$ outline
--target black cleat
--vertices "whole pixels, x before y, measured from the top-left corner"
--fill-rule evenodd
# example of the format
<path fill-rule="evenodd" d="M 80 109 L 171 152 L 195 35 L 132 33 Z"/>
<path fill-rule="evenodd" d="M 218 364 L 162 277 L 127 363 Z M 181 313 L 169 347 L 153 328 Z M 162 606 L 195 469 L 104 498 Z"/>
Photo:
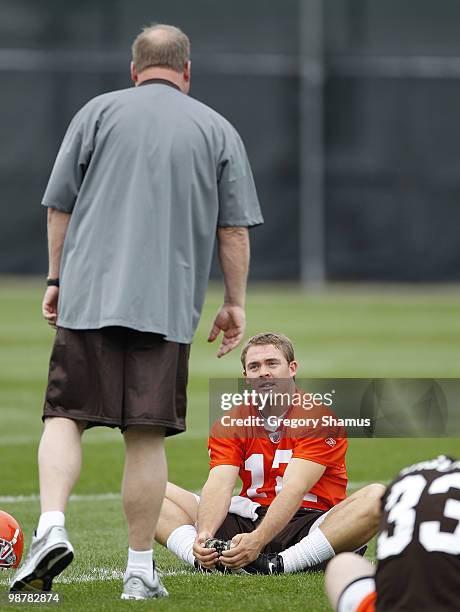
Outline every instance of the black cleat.
<path fill-rule="evenodd" d="M 262 553 L 253 561 L 249 564 L 243 567 L 241 571 L 251 574 L 258 574 L 271 575 L 284 573 L 284 564 L 282 556 L 280 554 L 274 553 L 264 554 Z"/>
<path fill-rule="evenodd" d="M 231 540 L 226 541 L 215 538 L 210 538 L 205 541 L 204 548 L 215 548 L 219 556 L 226 550 L 230 550 Z"/>
<path fill-rule="evenodd" d="M 217 553 L 221 555 L 224 550 L 229 550 L 230 548 L 231 541 L 226 541 L 215 538 L 210 538 L 205 541 L 204 548 L 215 548 Z M 196 570 L 202 573 L 215 573 L 216 571 L 224 574 L 233 572 L 230 569 L 225 567 L 222 563 L 216 562 L 214 569 L 208 569 L 202 566 L 200 562 L 195 558 L 194 565 Z"/>

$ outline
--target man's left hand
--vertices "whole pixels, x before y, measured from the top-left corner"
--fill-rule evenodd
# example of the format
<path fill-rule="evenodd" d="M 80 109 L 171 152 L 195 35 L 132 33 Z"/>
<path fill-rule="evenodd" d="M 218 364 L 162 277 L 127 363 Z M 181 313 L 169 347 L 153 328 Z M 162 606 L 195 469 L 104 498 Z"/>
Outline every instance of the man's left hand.
<path fill-rule="evenodd" d="M 232 542 L 232 548 L 223 552 L 219 559 L 222 564 L 231 569 L 238 569 L 248 564 L 257 558 L 265 544 L 260 540 L 256 531 L 253 532 L 234 535 Z"/>

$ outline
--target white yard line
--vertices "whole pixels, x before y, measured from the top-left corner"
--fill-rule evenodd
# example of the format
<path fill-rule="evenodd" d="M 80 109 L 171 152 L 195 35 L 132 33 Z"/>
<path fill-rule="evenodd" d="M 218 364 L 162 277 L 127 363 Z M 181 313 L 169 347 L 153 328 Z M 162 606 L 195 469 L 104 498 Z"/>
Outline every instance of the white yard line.
<path fill-rule="evenodd" d="M 70 500 L 76 502 L 117 500 L 121 498 L 120 493 L 104 493 L 102 494 L 71 495 Z M 0 496 L 0 503 L 28 503 L 38 501 L 40 498 L 38 494 L 34 494 L 30 495 L 8 496 Z"/>
<path fill-rule="evenodd" d="M 115 580 L 119 580 L 123 579 L 124 571 L 116 570 L 111 570 L 102 568 L 100 569 L 96 569 L 89 573 L 58 577 L 55 582 L 64 584 L 83 583 L 99 581 Z M 184 575 L 190 574 L 190 572 L 183 570 L 166 570 L 164 571 L 159 568 L 161 575 L 166 577 Z"/>
<path fill-rule="evenodd" d="M 77 574 L 59 577 L 53 582 L 56 584 L 73 584 L 88 583 L 100 581 L 118 580 L 122 580 L 124 575 L 124 571 L 118 570 L 112 570 L 101 568 L 88 573 Z M 169 577 L 191 574 L 186 570 L 164 570 L 159 569 L 162 576 Z M 6 586 L 10 583 L 10 578 L 0 577 L 0 586 Z"/>

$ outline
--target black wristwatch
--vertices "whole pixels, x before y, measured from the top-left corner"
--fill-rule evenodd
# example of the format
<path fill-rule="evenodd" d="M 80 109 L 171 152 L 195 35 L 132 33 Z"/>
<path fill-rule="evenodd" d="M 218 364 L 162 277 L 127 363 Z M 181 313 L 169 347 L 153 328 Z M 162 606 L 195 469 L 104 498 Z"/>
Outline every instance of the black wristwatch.
<path fill-rule="evenodd" d="M 58 287 L 60 286 L 59 279 L 60 278 L 47 278 L 46 283 L 48 287 L 50 286 L 54 286 Z"/>

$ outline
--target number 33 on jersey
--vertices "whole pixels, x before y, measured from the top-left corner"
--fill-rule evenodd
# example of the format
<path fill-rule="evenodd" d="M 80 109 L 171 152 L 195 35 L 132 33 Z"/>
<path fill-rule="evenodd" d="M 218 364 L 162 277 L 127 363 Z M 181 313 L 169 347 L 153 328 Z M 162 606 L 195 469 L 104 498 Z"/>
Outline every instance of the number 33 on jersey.
<path fill-rule="evenodd" d="M 379 605 L 381 610 L 422 610 L 439 611 L 460 609 L 460 462 L 445 456 L 441 456 L 433 460 L 413 465 L 403 470 L 387 489 L 382 501 L 383 513 L 377 545 L 378 568 L 376 574 L 376 581 Z"/>

